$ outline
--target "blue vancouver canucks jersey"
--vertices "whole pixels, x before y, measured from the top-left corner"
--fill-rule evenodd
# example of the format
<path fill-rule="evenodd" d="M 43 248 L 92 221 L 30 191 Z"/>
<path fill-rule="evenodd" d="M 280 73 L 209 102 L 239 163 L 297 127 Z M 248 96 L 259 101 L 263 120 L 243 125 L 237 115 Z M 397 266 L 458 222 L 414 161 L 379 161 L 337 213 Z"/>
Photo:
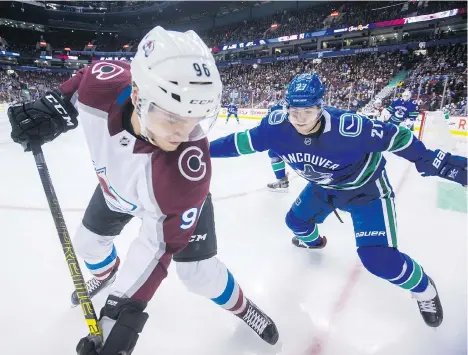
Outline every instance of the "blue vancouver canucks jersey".
<path fill-rule="evenodd" d="M 270 150 L 275 152 L 301 176 L 310 181 L 318 184 L 325 188 L 348 190 L 359 188 L 365 184 L 378 178 L 385 166 L 385 159 L 381 153 L 388 150 L 412 162 L 420 159 L 426 151 L 425 146 L 412 133 L 409 129 L 380 121 L 373 121 L 362 115 L 330 107 L 325 107 L 321 117 L 321 125 L 319 131 L 306 136 L 299 134 L 288 120 L 288 114 L 280 110 L 275 110 L 265 117 L 257 127 L 220 138 L 210 143 L 210 152 L 212 157 L 230 157 Z"/>
<path fill-rule="evenodd" d="M 227 106 L 227 112 L 230 114 L 237 114 L 238 110 L 238 107 L 235 105 L 230 104 L 230 105 Z"/>
<path fill-rule="evenodd" d="M 390 104 L 390 106 L 386 109 L 392 114 L 391 119 L 396 125 L 408 119 L 415 121 L 419 113 L 419 109 L 416 101 L 412 100 L 405 101 L 400 98 L 398 98 Z"/>

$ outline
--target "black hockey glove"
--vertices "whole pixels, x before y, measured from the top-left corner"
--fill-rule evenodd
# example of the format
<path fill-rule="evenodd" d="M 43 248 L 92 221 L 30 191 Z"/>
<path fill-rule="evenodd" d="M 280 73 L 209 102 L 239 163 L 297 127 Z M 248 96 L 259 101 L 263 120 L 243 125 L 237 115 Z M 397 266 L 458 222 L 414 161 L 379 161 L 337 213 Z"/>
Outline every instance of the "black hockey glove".
<path fill-rule="evenodd" d="M 423 176 L 438 176 L 458 183 L 464 186 L 467 186 L 467 158 L 462 156 L 454 155 L 438 150 L 433 151 L 431 150 L 427 150 L 425 155 L 419 160 L 415 162 L 416 167 L 419 173 Z"/>
<path fill-rule="evenodd" d="M 143 312 L 148 303 L 127 298 L 121 298 L 111 295 L 107 299 L 106 304 L 101 311 L 99 321 L 101 325 L 105 339 L 104 344 L 99 345 L 89 336 L 81 339 L 77 345 L 76 350 L 78 355 L 130 355 L 134 349 L 139 336 L 148 318 L 148 314 Z"/>
<path fill-rule="evenodd" d="M 13 141 L 22 145 L 26 151 L 30 150 L 30 143 L 33 141 L 42 144 L 51 141 L 64 132 L 76 128 L 78 124 L 77 119 L 78 113 L 74 106 L 67 100 L 64 99 L 58 90 L 48 92 L 42 97 L 35 101 L 16 104 L 9 107 L 8 112 L 9 120 L 12 128 L 11 135 Z"/>

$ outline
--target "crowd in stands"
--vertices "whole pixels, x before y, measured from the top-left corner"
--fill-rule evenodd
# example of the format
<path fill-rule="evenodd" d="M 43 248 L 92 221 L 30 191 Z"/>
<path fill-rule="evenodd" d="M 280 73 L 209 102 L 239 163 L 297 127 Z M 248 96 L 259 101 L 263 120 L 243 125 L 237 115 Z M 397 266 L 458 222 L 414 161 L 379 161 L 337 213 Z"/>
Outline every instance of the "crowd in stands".
<path fill-rule="evenodd" d="M 409 16 L 413 16 L 433 13 L 466 6 L 467 5 L 456 1 L 424 1 L 402 2 L 381 1 L 375 2 L 346 3 L 342 9 L 343 15 L 339 18 L 331 23 L 331 27 L 337 27 L 371 23 L 381 21 L 392 19 L 396 19 Z"/>
<path fill-rule="evenodd" d="M 453 114 L 466 114 L 467 82 L 467 44 L 429 48 L 426 54 L 416 51 L 406 55 L 396 52 L 361 54 L 353 56 L 307 60 L 289 60 L 260 65 L 237 65 L 219 68 L 224 87 L 222 101 L 222 105 L 235 104 L 242 108 L 267 108 L 281 99 L 291 78 L 298 73 L 317 72 L 326 86 L 325 104 L 351 110 L 358 110 L 363 107 L 402 70 L 409 70 L 406 79 L 398 84 L 397 89 L 384 100 L 384 105 L 388 104 L 404 90 L 409 89 L 422 110 L 435 110 L 440 108 L 443 99 L 444 107 L 448 107 Z M 24 99 L 25 92 L 33 99 L 42 93 L 55 87 L 68 78 L 70 74 L 46 72 L 10 71 L 0 69 L 0 102 L 10 102 Z"/>
<path fill-rule="evenodd" d="M 416 54 L 413 58 L 413 64 L 408 76 L 401 85 L 402 89 L 409 89 L 420 106 L 420 109 L 429 110 L 433 111 L 440 108 L 443 95 L 445 95 L 443 100 L 444 106 L 449 106 L 451 112 L 454 113 L 465 110 L 467 94 L 467 44 L 455 46 L 441 46 L 428 48 L 428 52 L 426 56 Z"/>
<path fill-rule="evenodd" d="M 365 104 L 388 83 L 391 78 L 402 68 L 403 60 L 399 53 L 384 53 L 382 54 L 364 54 L 353 56 L 311 60 L 282 61 L 269 64 L 249 66 L 239 65 L 221 69 L 221 74 L 224 85 L 223 104 L 234 102 L 245 107 L 267 108 L 281 95 L 290 80 L 296 73 L 315 72 L 319 74 L 327 87 L 326 104 L 344 108 L 356 109 L 361 107 Z"/>
<path fill-rule="evenodd" d="M 0 69 L 0 103 L 9 103 L 19 101 L 34 99 L 38 98 L 42 94 L 55 88 L 70 77 L 70 73 L 58 73 L 46 72 L 46 73 L 27 71 L 13 71 Z"/>
<path fill-rule="evenodd" d="M 347 27 L 387 20 L 436 12 L 457 8 L 466 7 L 466 3 L 458 1 L 432 1 L 402 2 L 384 1 L 356 2 L 331 2 L 315 7 L 295 10 L 281 11 L 273 16 L 243 22 L 223 27 L 217 27 L 204 34 L 204 40 L 211 46 L 217 46 L 224 44 L 235 43 L 267 38 L 271 38 L 329 28 Z M 329 17 L 331 11 L 339 10 L 340 15 L 336 17 Z M 279 24 L 275 30 L 271 29 L 271 24 Z"/>
<path fill-rule="evenodd" d="M 327 87 L 325 102 L 329 105 L 355 110 L 364 107 L 401 69 L 409 69 L 409 74 L 399 87 L 400 92 L 408 87 L 423 109 L 438 109 L 442 101 L 455 109 L 466 100 L 467 92 L 467 64 L 466 45 L 429 47 L 427 55 L 415 53 L 404 55 L 397 52 L 366 54 L 344 57 L 307 60 L 290 60 L 260 65 L 235 65 L 219 69 L 224 85 L 223 104 L 235 103 L 241 107 L 266 108 L 282 97 L 289 81 L 297 72 L 317 72 L 323 79 Z M 283 10 L 272 16 L 238 23 L 209 31 L 204 34 L 206 42 L 210 45 L 275 37 L 325 28 L 347 26 L 436 12 L 456 8 L 466 7 L 466 3 L 453 1 L 426 1 L 408 2 L 381 1 L 377 2 L 331 2 L 297 10 Z M 132 42 L 116 33 L 96 33 L 85 31 L 60 29 L 55 32 L 41 33 L 19 28 L 3 27 L 1 35 L 7 37 L 10 50 L 25 53 L 35 47 L 37 42 L 42 39 L 58 48 L 70 47 L 82 50 L 89 42 L 96 45 L 98 50 L 120 50 L 124 43 L 136 44 L 137 40 Z M 33 97 L 55 86 L 66 78 L 65 74 L 29 72 L 16 72 L 11 75 L 0 69 L 0 101 L 17 101 L 26 91 Z M 106 2 L 106 6 L 133 6 L 132 2 Z M 104 6 L 103 2 L 93 2 L 93 7 Z M 330 17 L 331 11 L 338 11 L 339 16 Z M 275 30 L 270 27 L 272 23 L 279 24 Z M 449 75 L 446 87 L 444 75 Z M 9 40 L 16 37 L 21 40 Z M 252 52 L 247 55 L 259 55 Z M 68 5 L 75 6 L 72 1 Z"/>
<path fill-rule="evenodd" d="M 338 1 L 314 6 L 307 8 L 284 10 L 280 11 L 274 15 L 245 21 L 222 27 L 218 27 L 200 33 L 205 42 L 211 47 L 219 46 L 223 44 L 234 43 L 301 33 L 333 27 L 340 27 L 363 24 L 385 20 L 400 18 L 404 16 L 426 14 L 456 8 L 466 7 L 466 2 L 454 1 L 428 1 L 406 2 L 381 1 L 377 2 L 346 2 Z M 125 37 L 124 33 L 116 34 L 110 34 L 97 30 L 93 32 L 63 30 L 67 35 L 66 39 L 56 38 L 60 31 L 44 34 L 45 40 L 51 43 L 54 48 L 62 49 L 64 45 L 80 50 L 88 43 L 94 40 L 97 45 L 97 50 L 106 51 L 114 51 L 121 50 L 123 45 L 128 43 L 129 39 Z M 13 50 L 33 50 L 38 39 L 39 35 L 29 31 L 28 35 L 18 32 L 18 29 L 11 30 L 4 26 L 0 30 L 0 35 L 6 37 Z M 158 23 L 144 23 L 138 18 L 116 25 L 119 29 L 131 27 L 151 26 Z M 112 6 L 121 7 L 136 6 L 131 2 L 112 2 L 94 2 L 94 7 L 105 6 Z M 336 10 L 340 13 L 338 17 L 330 17 L 331 12 Z M 277 24 L 277 28 L 272 28 L 271 24 Z M 105 17 L 102 21 L 105 26 Z M 67 5 L 74 3 L 69 1 Z M 143 6 L 145 2 L 137 6 Z"/>
<path fill-rule="evenodd" d="M 151 6 L 153 1 L 144 1 L 141 0 L 137 1 L 85 1 L 87 2 L 79 1 L 68 1 L 64 4 L 65 3 L 58 4 L 55 2 L 49 2 L 48 5 L 46 1 L 46 8 L 50 10 L 56 10 L 77 12 L 102 13 L 110 12 L 129 11 L 137 10 L 143 7 Z"/>
<path fill-rule="evenodd" d="M 439 110 L 443 99 L 443 106 L 449 108 L 452 114 L 466 114 L 467 84 L 467 45 L 462 45 L 429 48 L 426 55 L 417 51 L 404 57 L 396 52 L 350 56 L 311 61 L 303 60 L 277 62 L 270 64 L 247 66 L 239 65 L 221 69 L 221 75 L 224 83 L 223 104 L 236 103 L 241 107 L 266 108 L 270 106 L 282 97 L 289 81 L 298 72 L 317 72 L 327 86 L 325 104 L 346 109 L 357 110 L 365 106 L 401 69 L 409 69 L 407 78 L 397 86 L 396 90 L 384 100 L 384 104 L 388 104 L 406 89 L 411 91 L 421 110 Z M 444 85 L 446 88 L 444 98 Z"/>

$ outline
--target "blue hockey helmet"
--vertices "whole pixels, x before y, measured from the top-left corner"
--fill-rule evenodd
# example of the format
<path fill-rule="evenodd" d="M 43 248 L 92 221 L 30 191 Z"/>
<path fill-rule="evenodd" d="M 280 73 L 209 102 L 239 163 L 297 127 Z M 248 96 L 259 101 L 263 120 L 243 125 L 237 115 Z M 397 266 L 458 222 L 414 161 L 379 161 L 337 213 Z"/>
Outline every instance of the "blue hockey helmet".
<path fill-rule="evenodd" d="M 289 84 L 289 86 L 286 95 L 286 101 L 289 107 L 294 107 L 298 108 L 316 106 L 322 106 L 323 101 L 322 100 L 325 92 L 325 88 L 317 74 L 299 74 L 294 77 Z"/>

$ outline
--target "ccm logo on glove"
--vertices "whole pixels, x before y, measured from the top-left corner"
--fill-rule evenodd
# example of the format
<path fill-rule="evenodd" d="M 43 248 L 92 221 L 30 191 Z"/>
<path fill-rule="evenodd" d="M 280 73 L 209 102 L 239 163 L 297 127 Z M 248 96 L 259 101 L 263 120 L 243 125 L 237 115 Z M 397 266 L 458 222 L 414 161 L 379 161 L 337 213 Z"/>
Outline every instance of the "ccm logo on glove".
<path fill-rule="evenodd" d="M 53 104 L 56 111 L 62 115 L 62 117 L 66 122 L 67 126 L 75 126 L 67 112 L 63 107 L 56 99 L 53 95 L 49 94 L 48 94 L 44 97 L 52 104 Z"/>

